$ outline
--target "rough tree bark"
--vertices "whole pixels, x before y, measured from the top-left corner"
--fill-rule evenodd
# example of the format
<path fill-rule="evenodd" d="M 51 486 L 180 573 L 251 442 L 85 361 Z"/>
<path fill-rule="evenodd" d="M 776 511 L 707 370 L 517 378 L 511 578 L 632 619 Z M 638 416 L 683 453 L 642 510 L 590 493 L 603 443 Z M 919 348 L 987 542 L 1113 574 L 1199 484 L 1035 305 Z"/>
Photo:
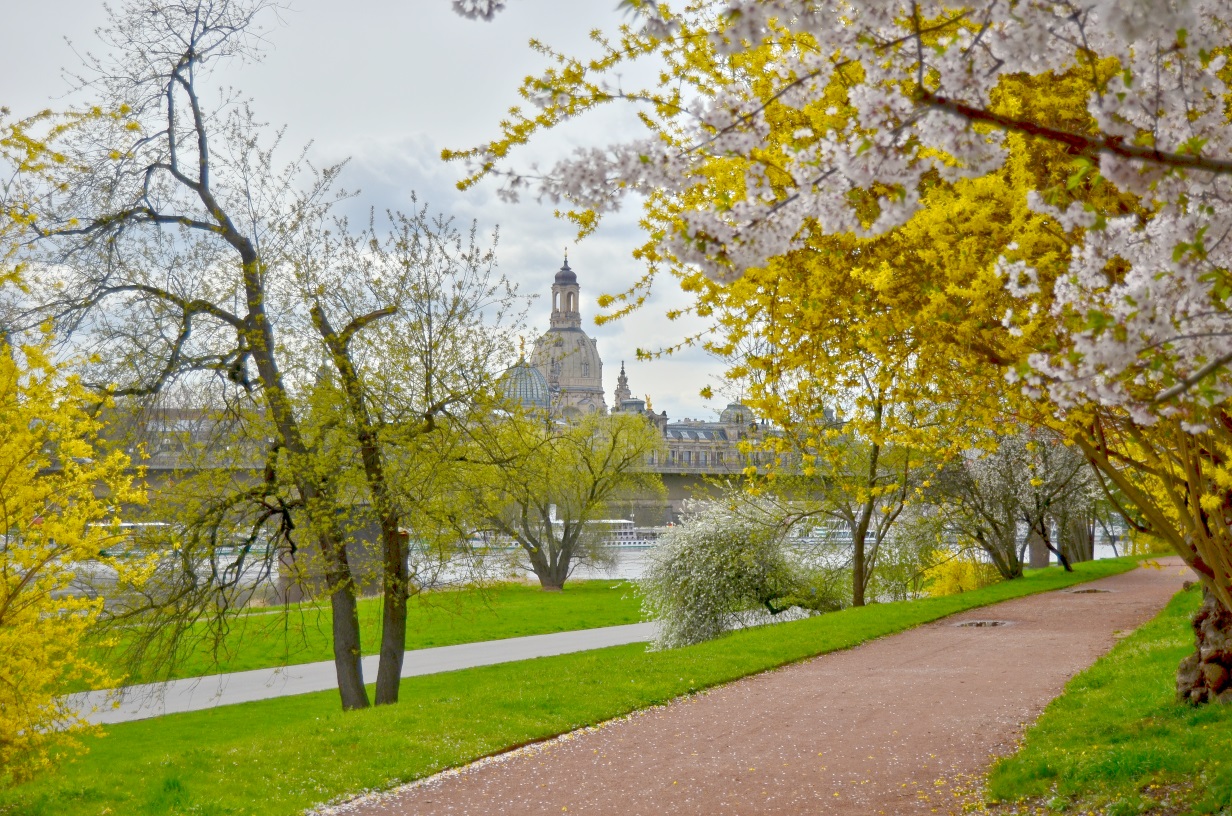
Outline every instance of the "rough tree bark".
<path fill-rule="evenodd" d="M 1232 615 L 1207 588 L 1203 588 L 1203 603 L 1192 619 L 1196 651 L 1181 662 L 1176 679 L 1178 701 L 1196 705 L 1209 702 L 1232 703 Z"/>
<path fill-rule="evenodd" d="M 395 307 L 386 307 L 356 318 L 339 332 L 334 329 L 320 305 L 315 303 L 311 311 L 314 323 L 328 349 L 341 381 L 351 419 L 355 423 L 362 464 L 381 532 L 383 577 L 383 601 L 381 643 L 375 694 L 376 705 L 397 703 L 405 651 L 407 604 L 410 593 L 410 577 L 408 573 L 406 536 L 401 532 L 400 517 L 390 490 L 376 425 L 365 401 L 361 382 L 350 354 L 350 342 L 356 333 L 373 322 L 396 313 Z"/>

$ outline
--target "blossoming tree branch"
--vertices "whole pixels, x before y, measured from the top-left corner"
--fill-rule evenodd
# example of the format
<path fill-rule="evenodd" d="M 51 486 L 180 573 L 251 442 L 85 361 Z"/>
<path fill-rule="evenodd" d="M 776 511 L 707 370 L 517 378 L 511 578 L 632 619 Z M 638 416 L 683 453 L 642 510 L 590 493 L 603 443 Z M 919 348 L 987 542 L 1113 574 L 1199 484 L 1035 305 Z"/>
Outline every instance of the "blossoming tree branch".
<path fill-rule="evenodd" d="M 1141 530 L 1166 539 L 1204 579 L 1212 612 L 1232 610 L 1232 419 L 1226 411 L 1232 350 L 1230 250 L 1232 175 L 1231 87 L 1232 6 L 1216 1 L 990 0 L 969 3 L 772 0 L 718 0 L 668 4 L 628 0 L 629 22 L 611 36 L 595 33 L 601 56 L 584 61 L 535 42 L 553 65 L 521 86 L 527 105 L 509 112 L 495 141 L 444 155 L 466 167 L 464 187 L 494 176 L 507 199 L 528 193 L 567 205 L 583 233 L 632 193 L 643 197 L 649 240 L 638 252 L 650 272 L 631 289 L 606 300 L 615 315 L 640 304 L 659 271 L 666 270 L 698 297 L 696 311 L 715 320 L 714 346 L 722 351 L 751 336 L 774 337 L 774 371 L 790 368 L 791 329 L 801 343 L 828 325 L 874 339 L 860 354 L 914 345 L 910 375 L 941 411 L 973 398 L 920 359 L 948 360 L 970 383 L 1002 383 L 996 398 L 962 414 L 990 424 L 1007 412 L 1060 430 L 1096 464 L 1105 487 Z M 643 132 L 580 148 L 548 168 L 518 163 L 518 149 L 541 131 L 618 103 L 635 106 Z M 649 63 L 658 79 L 642 88 L 625 86 L 630 65 Z M 503 4 L 473 0 L 454 5 L 468 16 L 489 17 Z M 820 319 L 821 292 L 847 291 L 842 307 Z M 1221 693 L 1220 688 L 1181 688 L 1195 702 Z M 815 391 L 828 373 L 824 367 L 805 376 Z"/>

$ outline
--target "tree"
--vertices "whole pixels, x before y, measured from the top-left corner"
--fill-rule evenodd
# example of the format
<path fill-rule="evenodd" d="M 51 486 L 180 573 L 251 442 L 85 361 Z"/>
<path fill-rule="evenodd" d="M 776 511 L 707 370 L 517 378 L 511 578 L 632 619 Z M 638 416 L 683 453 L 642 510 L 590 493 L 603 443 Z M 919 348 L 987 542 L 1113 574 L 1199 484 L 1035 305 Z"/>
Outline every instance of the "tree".
<path fill-rule="evenodd" d="M 768 471 L 772 485 L 814 506 L 809 512 L 839 521 L 851 535 L 851 604 L 863 607 L 876 571 L 879 552 L 912 497 L 926 458 L 911 446 L 921 438 L 911 433 L 915 428 L 906 406 L 895 404 L 897 375 L 870 368 L 848 383 L 851 414 L 829 415 L 825 409 L 808 414 L 781 411 L 771 413 L 784 427 L 784 434 L 768 436 L 767 442 L 780 452 Z M 818 385 L 826 381 L 820 376 L 792 395 L 796 407 L 825 405 Z M 747 400 L 752 405 L 776 405 L 757 390 Z M 794 449 L 794 455 L 785 458 L 782 454 L 784 448 Z"/>
<path fill-rule="evenodd" d="M 1009 373 L 1100 469 L 1111 490 L 1132 502 L 1147 528 L 1170 541 L 1225 610 L 1232 609 L 1232 539 L 1212 517 L 1226 504 L 1223 401 L 1229 392 L 1228 243 L 1220 239 L 1232 226 L 1232 133 L 1225 101 L 1232 78 L 1225 56 L 1230 9 L 1216 2 L 1016 4 L 782 3 L 700 3 L 675 14 L 661 4 L 631 3 L 641 16 L 600 59 L 585 64 L 553 53 L 560 65 L 522 86 L 540 112 L 511 116 L 501 140 L 457 155 L 471 162 L 472 176 L 504 173 L 510 195 L 534 182 L 542 195 L 580 205 L 574 217 L 585 229 L 629 191 L 647 190 L 669 217 L 651 221 L 656 254 L 679 266 L 694 264 L 715 281 L 734 281 L 802 248 L 846 241 L 862 262 L 865 247 L 898 244 L 907 263 L 897 283 L 927 305 L 906 313 L 930 345 Z M 508 168 L 508 154 L 536 131 L 617 99 L 644 104 L 649 136 L 579 153 L 535 180 Z M 919 225 L 959 220 L 981 185 L 1009 177 L 1007 218 L 980 225 L 984 240 L 952 265 L 975 283 L 962 292 L 937 284 L 949 275 Z M 659 87 L 630 92 L 605 79 L 627 60 L 650 55 L 668 64 Z"/>
<path fill-rule="evenodd" d="M 335 470 L 323 467 L 309 434 L 311 409 L 296 400 L 304 380 L 287 370 L 296 343 L 288 334 L 288 315 L 306 314 L 313 305 L 296 299 L 295 260 L 305 229 L 324 222 L 338 166 L 315 170 L 302 157 L 281 168 L 274 162 L 279 139 L 266 137 L 247 103 L 225 96 L 211 108 L 205 89 L 217 65 L 254 58 L 272 5 L 261 0 L 170 3 L 134 0 L 117 9 L 100 35 L 110 53 L 86 59 L 81 84 L 111 116 L 100 116 L 67 134 L 57 147 L 65 157 L 45 196 L 27 195 L 40 240 L 32 255 L 46 299 L 39 305 L 81 344 L 103 350 L 88 372 L 87 384 L 116 398 L 153 397 L 179 382 L 211 385 L 224 403 L 246 405 L 238 414 L 256 414 L 266 439 L 264 478 L 221 496 L 211 511 L 216 519 L 240 518 L 277 531 L 288 550 L 310 540 L 319 559 L 331 605 L 334 658 L 342 706 L 348 710 L 369 705 L 361 671 L 355 579 L 348 556 L 343 518 L 349 505 Z M 203 545 L 212 562 L 218 532 L 203 530 L 188 542 Z M 158 613 L 163 606 L 155 597 L 145 611 Z"/>
<path fill-rule="evenodd" d="M 852 551 L 852 603 L 862 606 L 876 567 L 878 550 L 911 497 L 929 458 L 943 457 L 958 444 L 959 428 L 964 416 L 979 415 L 974 398 L 943 400 L 938 395 L 961 394 L 948 361 L 935 360 L 917 336 L 901 329 L 902 317 L 881 299 L 863 295 L 870 278 L 885 281 L 885 269 L 858 270 L 849 275 L 826 275 L 831 262 L 819 253 L 799 253 L 776 260 L 761 276 L 754 272 L 723 290 L 689 279 L 685 285 L 698 290 L 698 310 L 714 318 L 715 326 L 705 345 L 730 363 L 725 376 L 741 385 L 746 403 L 782 431 L 765 436 L 764 444 L 777 452 L 768 471 L 785 489 L 818 497 L 825 512 L 850 530 Z M 846 331 L 846 327 L 874 322 L 882 328 L 875 332 Z"/>
<path fill-rule="evenodd" d="M 798 511 L 764 499 L 752 499 L 737 492 L 718 500 L 701 502 L 689 507 L 681 524 L 669 530 L 649 554 L 647 571 L 640 581 L 646 611 L 659 625 L 655 648 L 675 648 L 708 640 L 753 621 L 761 614 L 777 615 L 796 605 L 826 611 L 842 606 L 837 589 L 812 580 L 798 553 L 792 551 L 790 535 L 799 518 Z"/>
<path fill-rule="evenodd" d="M 122 533 L 110 508 L 112 502 L 137 501 L 141 497 L 131 483 L 128 458 L 119 453 L 98 456 L 93 444 L 99 425 L 87 411 L 89 395 L 80 383 L 57 372 L 46 341 L 10 348 L 7 341 L 0 346 L 0 450 L 0 563 L 0 785 L 19 781 L 49 766 L 59 748 L 76 745 L 72 737 L 90 727 L 62 695 L 78 683 L 106 688 L 113 678 L 107 669 L 88 658 L 83 645 L 103 612 L 104 599 L 70 591 L 71 583 L 87 561 L 109 572 L 117 584 L 139 587 L 149 578 L 157 559 L 138 553 L 108 557 L 99 554 Z"/>
<path fill-rule="evenodd" d="M 339 224 L 340 239 L 335 243 L 324 228 L 311 231 L 325 238 L 320 246 L 307 239 L 298 245 L 297 278 L 313 324 L 331 362 L 337 395 L 317 408 L 334 418 L 325 425 L 344 432 L 341 446 L 354 452 L 340 456 L 329 446 L 326 467 L 344 462 L 362 473 L 360 493 L 379 526 L 382 597 L 381 657 L 376 684 L 376 704 L 397 702 L 405 644 L 407 600 L 422 587 L 408 551 L 412 531 L 420 544 L 444 538 L 452 528 L 440 500 L 449 479 L 444 471 L 459 470 L 466 430 L 497 409 L 496 376 L 511 360 L 513 331 L 521 321 L 520 300 L 508 280 L 494 273 L 494 248 L 480 248 L 473 224 L 466 241 L 446 217 L 429 218 L 426 207 L 410 215 L 390 214 L 391 231 L 382 236 L 373 225 L 361 236 L 348 237 L 345 223 Z M 332 407 L 340 407 L 347 419 L 340 422 Z"/>
<path fill-rule="evenodd" d="M 519 546 L 545 591 L 560 591 L 578 562 L 600 555 L 606 531 L 600 523 L 611 506 L 629 495 L 662 488 L 658 475 L 644 470 L 650 454 L 662 450 L 663 442 L 658 430 L 641 415 L 585 415 L 576 422 L 559 424 L 537 416 L 514 415 L 494 427 L 490 437 L 484 440 L 489 489 L 479 501 L 484 510 L 486 528 Z"/>
<path fill-rule="evenodd" d="M 986 553 L 1004 580 L 1023 576 L 1024 557 L 1030 538 L 1035 535 L 1070 570 L 1069 559 L 1059 540 L 1053 541 L 1054 524 L 1060 538 L 1067 536 L 1066 523 L 1095 482 L 1088 463 L 1077 447 L 1065 445 L 1062 438 L 1048 431 L 1018 428 L 977 441 L 965 455 L 947 464 L 938 474 L 930 492 L 949 528 L 964 540 L 973 542 Z"/>

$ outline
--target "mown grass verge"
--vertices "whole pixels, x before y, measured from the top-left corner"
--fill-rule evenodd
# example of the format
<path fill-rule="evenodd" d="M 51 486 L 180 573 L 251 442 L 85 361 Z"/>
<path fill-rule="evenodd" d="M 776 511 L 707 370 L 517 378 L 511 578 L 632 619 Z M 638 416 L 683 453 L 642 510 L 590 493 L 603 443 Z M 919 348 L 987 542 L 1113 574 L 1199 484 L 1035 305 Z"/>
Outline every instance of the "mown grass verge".
<path fill-rule="evenodd" d="M 68 757 L 58 773 L 0 794 L 0 813 L 40 816 L 91 814 L 230 816 L 286 816 L 346 794 L 411 781 L 507 748 L 597 723 L 692 692 L 819 654 L 849 647 L 964 610 L 1126 571 L 1137 565 L 1135 558 L 1082 564 L 1073 575 L 1051 567 L 1023 579 L 952 596 L 850 609 L 809 619 L 738 632 L 704 644 L 666 652 L 647 652 L 641 644 L 408 679 L 402 683 L 400 705 L 343 714 L 333 692 L 277 699 L 114 726 L 105 737 L 87 739 L 88 754 Z"/>
<path fill-rule="evenodd" d="M 1087 670 L 1075 677 L 1027 733 L 1021 750 L 999 762 L 990 773 L 986 791 L 991 799 L 1020 803 L 1008 811 L 1101 813 L 1116 816 L 1141 813 L 1200 814 L 1232 812 L 1232 706 L 1193 707 L 1175 702 L 1175 674 L 1179 661 L 1194 648 L 1189 618 L 1201 603 L 1201 591 L 1197 587 L 1178 594 L 1159 615 L 1120 643 Z"/>
<path fill-rule="evenodd" d="M 478 589 L 465 589 L 423 593 L 412 598 L 408 607 L 407 650 L 636 623 L 643 619 L 636 585 L 618 580 L 570 581 L 562 592 L 543 592 L 537 585 L 499 584 Z M 333 660 L 329 603 L 305 603 L 286 608 L 256 609 L 236 617 L 218 651 L 202 638 L 204 630 L 200 629 L 190 652 L 177 662 L 169 677 L 180 678 Z M 378 653 L 380 641 L 381 600 L 364 598 L 358 605 L 364 655 Z M 166 671 L 155 678 L 140 671 L 124 672 L 118 665 L 115 673 L 134 683 L 168 678 Z M 93 652 L 91 656 L 107 665 L 123 658 L 122 649 Z"/>

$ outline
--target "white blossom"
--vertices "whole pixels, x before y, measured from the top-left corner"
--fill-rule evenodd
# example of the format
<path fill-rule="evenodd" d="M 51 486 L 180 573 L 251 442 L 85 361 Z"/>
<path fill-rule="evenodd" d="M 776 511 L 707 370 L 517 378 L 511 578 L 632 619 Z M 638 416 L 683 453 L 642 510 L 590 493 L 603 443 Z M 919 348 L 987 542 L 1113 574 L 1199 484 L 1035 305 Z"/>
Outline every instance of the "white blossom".
<path fill-rule="evenodd" d="M 1093 58 L 1116 57 L 1123 69 L 1086 100 L 1102 141 L 1086 151 L 1093 174 L 1140 199 L 1148 215 L 1098 214 L 1077 204 L 1060 211 L 1032 193 L 1029 206 L 1053 219 L 1075 242 L 1069 268 L 1050 292 L 1058 315 L 1087 322 L 1063 337 L 1058 353 L 1031 357 L 1037 378 L 1027 383 L 1065 406 L 1088 402 L 1125 407 L 1145 421 L 1167 406 L 1201 405 L 1227 396 L 1232 385 L 1213 362 L 1232 359 L 1232 335 L 1226 279 L 1232 260 L 1232 137 L 1225 101 L 1232 90 L 1219 74 L 1225 59 L 1211 54 L 1232 37 L 1232 5 L 1225 0 L 978 0 L 965 6 L 896 0 L 716 0 L 682 13 L 691 26 L 708 26 L 717 51 L 735 55 L 771 37 L 771 22 L 812 36 L 816 48 L 779 47 L 765 73 L 783 85 L 775 104 L 802 109 L 816 104 L 840 61 L 859 61 L 865 75 L 848 87 L 849 117 L 827 133 L 799 128 L 771 183 L 757 153 L 770 130 L 762 115 L 765 93 L 736 80 L 688 104 L 693 118 L 672 120 L 676 145 L 657 137 L 577 151 L 536 179 L 539 195 L 608 212 L 627 193 L 657 191 L 684 202 L 709 183 L 703 170 L 714 157 L 745 158 L 747 194 L 721 205 L 687 208 L 680 215 L 681 229 L 663 239 L 662 250 L 724 282 L 802 245 L 813 233 L 879 234 L 905 223 L 921 206 L 917 193 L 921 179 L 933 171 L 950 180 L 990 173 L 1004 161 L 1003 133 L 973 126 L 970 111 L 988 111 L 992 93 L 1004 76 L 1088 69 Z M 1001 266 L 1011 295 L 1036 298 L 1040 284 L 1021 259 L 1006 259 Z M 852 210 L 852 193 L 878 185 L 896 192 L 881 199 L 877 219 L 865 226 Z M 936 42 L 917 48 L 916 20 L 957 20 Z M 1121 148 L 1149 143 L 1159 155 L 1129 155 Z M 643 17 L 664 20 L 660 4 L 643 3 Z M 1216 162 L 1207 168 L 1182 166 L 1186 156 Z M 925 78 L 922 92 L 910 90 L 917 77 Z M 1111 279 L 1110 264 L 1125 271 Z"/>

